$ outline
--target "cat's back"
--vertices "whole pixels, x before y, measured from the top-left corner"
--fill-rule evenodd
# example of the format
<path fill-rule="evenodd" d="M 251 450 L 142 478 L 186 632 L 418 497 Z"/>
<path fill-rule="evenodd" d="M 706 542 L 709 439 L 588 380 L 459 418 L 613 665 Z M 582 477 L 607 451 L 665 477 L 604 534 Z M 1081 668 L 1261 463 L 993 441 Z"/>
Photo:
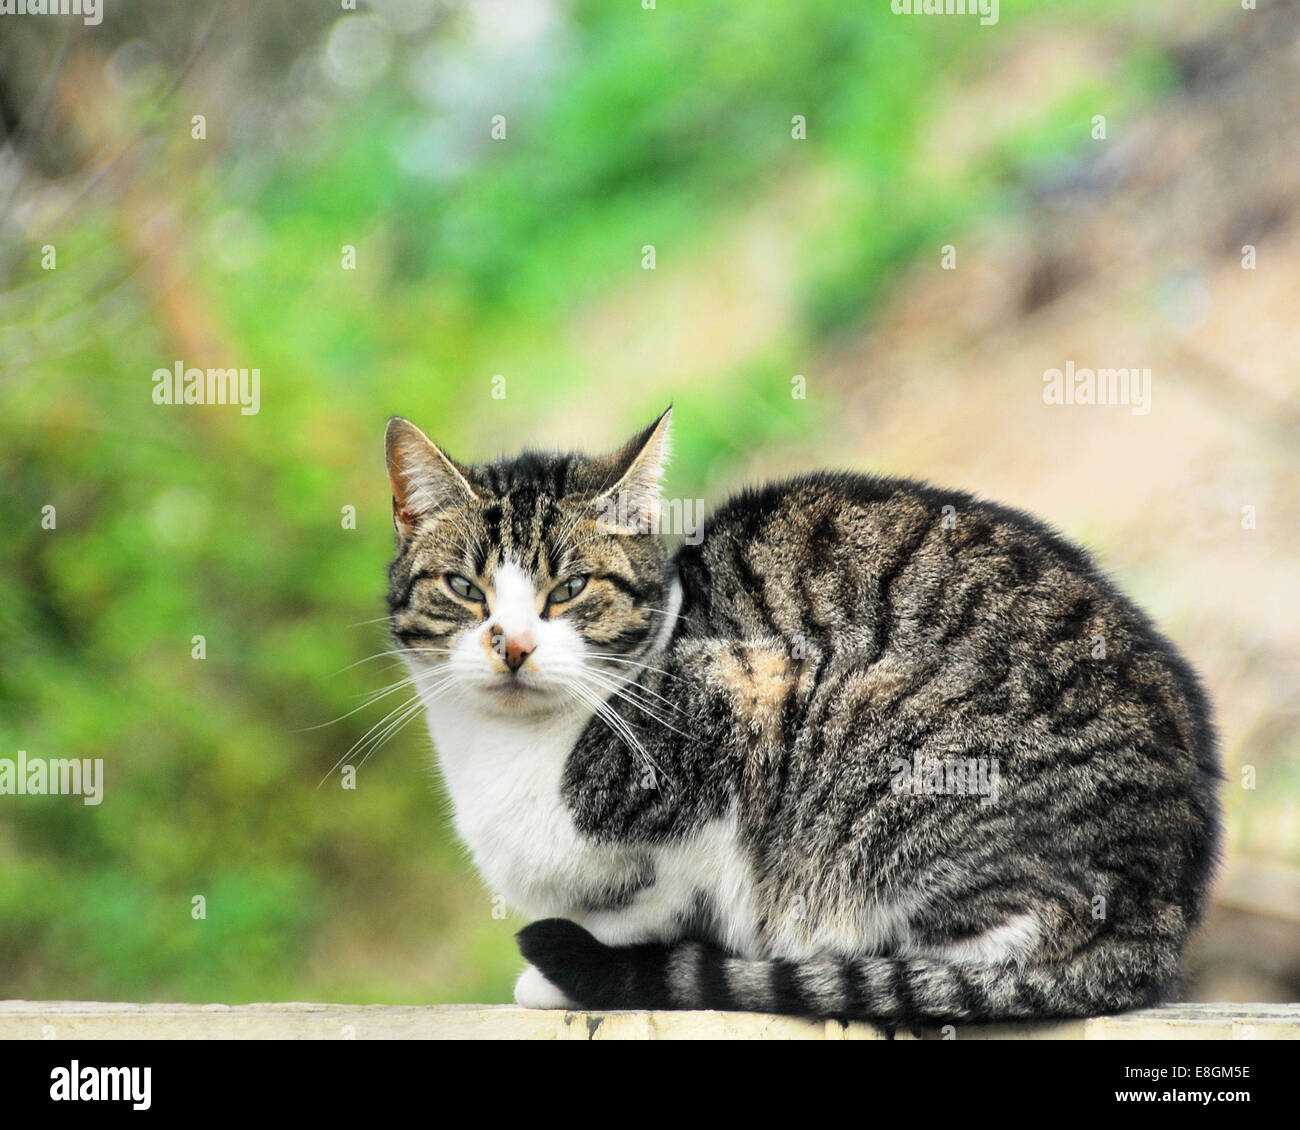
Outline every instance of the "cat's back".
<path fill-rule="evenodd" d="M 879 606 L 903 598 L 896 619 L 922 618 L 955 598 L 951 583 L 958 574 L 982 590 L 1021 588 L 1046 578 L 1106 584 L 1086 553 L 1026 514 L 979 499 L 966 492 L 935 487 L 919 481 L 846 472 L 819 472 L 741 490 L 718 507 L 705 523 L 700 543 L 681 548 L 677 561 L 689 613 L 697 630 L 748 638 L 801 635 L 824 642 L 840 642 L 847 634 L 858 646 L 862 628 L 879 623 Z"/>
<path fill-rule="evenodd" d="M 824 471 L 741 491 L 717 508 L 706 523 L 699 544 L 683 546 L 676 559 L 684 593 L 682 636 L 781 641 L 805 654 L 860 667 L 890 662 L 938 676 L 931 692 L 977 678 L 990 702 L 1006 699 L 1014 713 L 1031 712 L 1080 694 L 1088 701 L 1157 700 L 1181 744 L 1210 770 L 1214 743 L 1207 703 L 1194 673 L 1136 606 L 1118 591 L 1085 551 L 1030 515 L 968 494 L 907 479 Z"/>

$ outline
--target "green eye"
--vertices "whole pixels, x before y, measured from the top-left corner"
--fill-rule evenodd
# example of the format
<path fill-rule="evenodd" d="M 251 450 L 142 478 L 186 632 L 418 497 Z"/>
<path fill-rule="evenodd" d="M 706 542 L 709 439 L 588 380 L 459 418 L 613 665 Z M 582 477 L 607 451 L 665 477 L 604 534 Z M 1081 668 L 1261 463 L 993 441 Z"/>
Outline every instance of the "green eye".
<path fill-rule="evenodd" d="M 454 574 L 447 574 L 444 579 L 449 588 L 455 593 L 465 599 L 480 602 L 485 602 L 485 597 L 482 591 L 465 577 Z"/>
<path fill-rule="evenodd" d="M 548 603 L 555 604 L 564 603 L 573 599 L 584 589 L 588 578 L 579 575 L 571 577 L 563 581 L 552 590 L 548 597 Z"/>

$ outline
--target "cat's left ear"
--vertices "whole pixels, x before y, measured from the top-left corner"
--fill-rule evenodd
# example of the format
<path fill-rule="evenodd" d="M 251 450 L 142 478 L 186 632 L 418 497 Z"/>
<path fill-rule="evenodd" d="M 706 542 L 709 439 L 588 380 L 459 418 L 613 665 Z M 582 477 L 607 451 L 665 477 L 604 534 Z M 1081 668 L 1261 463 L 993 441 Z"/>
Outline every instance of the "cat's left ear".
<path fill-rule="evenodd" d="M 669 429 L 672 410 L 671 405 L 651 426 L 637 435 L 610 458 L 613 486 L 601 493 L 596 500 L 601 522 L 614 527 L 619 532 L 643 533 L 656 531 L 659 517 L 661 483 L 669 455 Z"/>
<path fill-rule="evenodd" d="M 474 501 L 476 496 L 461 467 L 446 455 L 415 425 L 400 417 L 393 417 L 388 424 L 385 437 L 386 459 L 392 489 L 394 524 L 400 539 L 409 538 L 421 521 L 444 509 Z"/>

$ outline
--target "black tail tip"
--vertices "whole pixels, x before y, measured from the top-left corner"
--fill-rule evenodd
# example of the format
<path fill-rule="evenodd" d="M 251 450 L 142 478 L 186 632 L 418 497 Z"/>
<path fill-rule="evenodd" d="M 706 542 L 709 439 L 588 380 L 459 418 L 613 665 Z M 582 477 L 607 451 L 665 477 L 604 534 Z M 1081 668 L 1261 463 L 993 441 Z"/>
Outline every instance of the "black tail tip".
<path fill-rule="evenodd" d="M 543 971 L 561 964 L 568 964 L 585 953 L 596 954 L 605 948 L 588 931 L 570 920 L 559 918 L 535 921 L 518 932 L 516 938 L 519 949 L 525 959 Z"/>

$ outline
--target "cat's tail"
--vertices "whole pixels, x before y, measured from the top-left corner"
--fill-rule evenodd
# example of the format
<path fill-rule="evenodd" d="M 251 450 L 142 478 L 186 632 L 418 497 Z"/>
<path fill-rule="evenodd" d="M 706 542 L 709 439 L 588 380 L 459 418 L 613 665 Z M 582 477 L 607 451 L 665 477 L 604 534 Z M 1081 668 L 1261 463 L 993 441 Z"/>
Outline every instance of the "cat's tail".
<path fill-rule="evenodd" d="M 607 947 L 578 925 L 562 918 L 534 922 L 517 935 L 522 955 L 572 1000 L 585 1009 L 699 1009 L 768 1012 L 826 1018 L 871 1020 L 890 1026 L 1096 1015 L 1152 1004 L 1164 998 L 1178 979 L 1178 957 L 1171 947 L 1144 941 L 1101 940 L 1058 964 L 1030 966 L 884 957 L 747 960 L 700 942 Z"/>

